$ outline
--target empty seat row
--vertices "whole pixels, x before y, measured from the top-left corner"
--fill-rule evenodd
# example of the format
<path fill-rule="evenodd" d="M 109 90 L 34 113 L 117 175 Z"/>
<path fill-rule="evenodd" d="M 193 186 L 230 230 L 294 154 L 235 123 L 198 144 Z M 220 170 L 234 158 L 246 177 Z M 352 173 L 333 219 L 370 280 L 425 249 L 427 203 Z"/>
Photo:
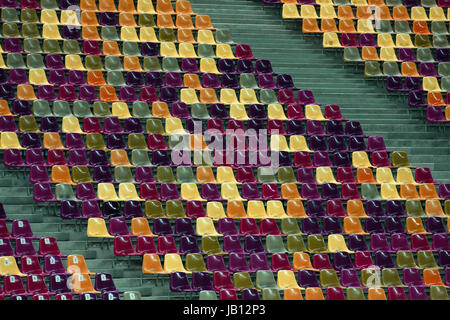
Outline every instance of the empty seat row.
<path fill-rule="evenodd" d="M 344 47 L 344 61 L 347 62 L 374 61 L 403 61 L 402 70 L 405 75 L 409 74 L 410 77 L 417 77 L 421 75 L 432 75 L 436 76 L 439 72 L 439 64 L 437 74 L 433 73 L 434 66 L 431 65 L 430 62 L 449 62 L 449 48 L 440 48 L 436 49 L 433 55 L 431 48 L 417 48 L 415 54 L 413 48 L 400 48 L 396 50 L 395 48 L 380 48 L 378 51 L 376 47 L 364 46 L 360 49 L 356 47 Z M 420 74 L 417 69 L 416 62 L 425 63 L 429 64 L 419 65 Z M 440 68 L 441 73 L 445 68 L 443 63 Z"/>

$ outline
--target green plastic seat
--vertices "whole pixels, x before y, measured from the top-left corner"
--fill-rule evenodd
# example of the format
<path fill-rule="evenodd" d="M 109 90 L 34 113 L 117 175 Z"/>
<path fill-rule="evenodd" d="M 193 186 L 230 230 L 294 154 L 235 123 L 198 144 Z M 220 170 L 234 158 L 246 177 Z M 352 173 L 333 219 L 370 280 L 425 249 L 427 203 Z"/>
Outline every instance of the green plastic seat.
<path fill-rule="evenodd" d="M 124 42 L 123 45 L 123 54 L 129 56 L 140 56 L 140 50 L 139 46 L 137 42 L 133 42 L 129 41 L 131 42 Z"/>
<path fill-rule="evenodd" d="M 193 118 L 202 119 L 209 119 L 210 117 L 208 110 L 208 107 L 203 103 L 195 103 L 191 105 L 191 115 Z"/>
<path fill-rule="evenodd" d="M 355 47 L 344 47 L 344 61 L 347 62 L 358 62 L 362 61 L 359 50 L 359 48 Z"/>
<path fill-rule="evenodd" d="M 424 217 L 426 216 L 425 212 L 423 208 L 420 200 L 412 199 L 408 199 L 410 200 L 406 200 L 405 205 L 405 209 L 408 216 L 415 217 Z"/>
<path fill-rule="evenodd" d="M 72 185 L 68 184 L 57 183 L 55 187 L 55 196 L 57 200 L 77 200 L 74 194 L 73 190 Z"/>
<path fill-rule="evenodd" d="M 67 39 L 63 41 L 63 52 L 66 54 L 79 54 L 81 53 L 81 49 L 80 48 L 79 43 L 77 40 Z"/>
<path fill-rule="evenodd" d="M 240 290 L 248 288 L 249 289 L 254 289 L 255 287 L 252 281 L 250 274 L 247 272 L 235 272 L 233 275 L 233 284 L 236 289 Z"/>
<path fill-rule="evenodd" d="M 20 19 L 22 23 L 38 23 L 39 21 L 38 14 L 37 16 L 37 11 L 34 9 L 22 8 L 20 14 Z M 14 11 L 16 10 L 14 9 L 13 9 Z"/>
<path fill-rule="evenodd" d="M 38 53 L 31 53 L 27 55 L 27 64 L 28 68 L 33 69 L 31 68 L 40 69 L 44 69 L 45 67 L 45 66 L 42 54 Z"/>
<path fill-rule="evenodd" d="M 173 183 L 176 181 L 171 167 L 167 166 L 161 166 L 157 167 L 157 176 L 156 178 L 158 182 L 163 183 Z"/>
<path fill-rule="evenodd" d="M 390 20 L 380 20 L 379 23 L 379 29 L 377 31 L 380 33 L 392 33 L 394 32 L 392 26 L 392 24 Z"/>
<path fill-rule="evenodd" d="M 68 102 L 66 101 L 65 101 L 58 100 L 53 102 L 53 113 L 56 117 L 60 117 L 71 116 L 73 115 L 70 107 Z"/>
<path fill-rule="evenodd" d="M 403 268 L 401 269 L 408 268 L 417 268 L 417 265 L 414 259 L 413 253 L 410 251 L 405 251 L 401 250 L 396 252 L 396 264 L 398 268 Z"/>
<path fill-rule="evenodd" d="M 408 21 L 402 20 L 396 20 L 395 19 L 394 24 L 395 33 L 406 33 L 410 34 L 411 33 L 411 29 Z"/>
<path fill-rule="evenodd" d="M 185 266 L 186 270 L 190 271 L 191 272 L 207 272 L 207 270 L 204 259 L 202 254 L 198 253 L 189 253 L 187 254 L 186 255 Z"/>
<path fill-rule="evenodd" d="M 271 104 L 278 103 L 277 93 L 274 90 L 270 89 L 261 89 L 260 92 L 260 102 L 263 104 Z"/>
<path fill-rule="evenodd" d="M 106 56 L 105 59 L 105 69 L 109 71 L 119 71 L 123 70 L 121 59 L 119 56 Z"/>
<path fill-rule="evenodd" d="M 56 0 L 41 0 L 40 3 L 40 8 L 45 9 L 52 9 L 59 10 L 59 8 L 58 4 Z"/>
<path fill-rule="evenodd" d="M 365 287 L 371 288 L 376 287 L 381 287 L 382 285 L 380 271 L 379 269 L 371 268 L 361 269 L 361 274 L 360 278 L 361 284 Z"/>
<path fill-rule="evenodd" d="M 262 300 L 281 300 L 281 297 L 278 289 L 274 288 L 265 288 L 263 289 L 262 290 Z"/>
<path fill-rule="evenodd" d="M 103 102 L 97 101 L 93 103 L 93 112 L 94 116 L 101 117 L 107 117 L 112 115 L 110 108 L 110 107 L 107 102 Z"/>
<path fill-rule="evenodd" d="M 448 62 L 440 62 L 438 65 L 438 74 L 442 77 L 446 77 L 450 76 L 450 63 Z"/>
<path fill-rule="evenodd" d="M 277 285 L 273 274 L 272 271 L 268 270 L 257 270 L 256 273 L 256 278 L 255 285 L 256 283 L 256 288 L 261 290 L 264 289 L 272 289 L 270 288 L 276 289 Z"/>
<path fill-rule="evenodd" d="M 215 39 L 217 43 L 229 44 L 233 44 L 234 42 L 232 39 L 231 33 L 230 30 L 226 29 L 216 29 L 215 34 Z"/>
<path fill-rule="evenodd" d="M 142 298 L 140 292 L 136 291 L 127 291 L 123 293 L 123 300 L 142 300 Z"/>
<path fill-rule="evenodd" d="M 274 169 L 271 167 L 258 167 L 257 172 L 257 178 L 258 182 L 265 183 L 276 183 L 275 174 Z"/>
<path fill-rule="evenodd" d="M 327 247 L 325 243 L 325 241 L 322 235 L 318 234 L 312 234 L 307 236 L 307 243 L 308 251 L 312 253 L 322 253 L 327 252 Z"/>
<path fill-rule="evenodd" d="M 39 131 L 38 126 L 36 120 L 34 116 L 29 115 L 27 116 L 23 116 L 19 117 L 19 130 L 22 132 L 35 132 Z"/>
<path fill-rule="evenodd" d="M 249 73 L 241 73 L 240 76 L 239 80 L 240 86 L 241 88 L 256 89 L 258 88 L 258 86 L 254 75 Z"/>
<path fill-rule="evenodd" d="M 101 31 L 101 37 L 103 41 L 108 40 L 112 41 L 116 41 L 120 40 L 117 30 L 115 26 L 102 26 Z"/>
<path fill-rule="evenodd" d="M 396 167 L 407 167 L 411 166 L 410 162 L 409 161 L 407 153 L 403 151 L 394 151 L 392 154 L 392 165 Z"/>
<path fill-rule="evenodd" d="M 146 124 L 146 131 L 147 133 L 160 134 L 164 134 L 164 128 L 160 119 L 147 119 Z M 144 113 L 144 111 L 140 112 L 138 113 Z M 136 115 L 134 112 L 133 113 L 136 117 Z M 147 105 L 147 108 L 149 111 L 148 107 Z"/>
<path fill-rule="evenodd" d="M 382 271 L 382 280 L 383 286 L 387 287 L 394 286 L 403 286 L 403 284 L 401 280 L 398 272 L 397 269 L 391 268 L 384 268 Z"/>
<path fill-rule="evenodd" d="M 271 253 L 284 253 L 287 251 L 284 244 L 283 239 L 281 235 L 270 235 L 270 234 L 266 236 L 266 251 L 267 251 Z"/>
<path fill-rule="evenodd" d="M 213 159 L 212 152 L 208 150 L 195 150 L 192 152 L 192 164 L 196 166 L 213 166 Z"/>
<path fill-rule="evenodd" d="M 119 183 L 132 183 L 134 182 L 134 178 L 130 167 L 126 166 L 117 166 L 115 167 L 114 168 L 114 180 Z"/>
<path fill-rule="evenodd" d="M 18 13 L 16 9 L 14 8 L 6 8 L 6 7 L 1 9 L 1 20 L 6 23 L 7 22 L 20 22 L 18 17 Z"/>
<path fill-rule="evenodd" d="M 358 287 L 348 287 L 346 290 L 346 300 L 366 300 L 364 293 L 362 288 Z"/>
<path fill-rule="evenodd" d="M 53 116 L 53 114 L 50 108 L 49 102 L 44 100 L 37 100 L 33 101 L 32 111 L 35 116 L 42 117 Z"/>
<path fill-rule="evenodd" d="M 140 13 L 139 16 L 138 21 L 138 25 L 142 27 L 155 27 L 156 25 L 154 18 L 155 17 L 151 14 L 145 13 Z"/>
<path fill-rule="evenodd" d="M 432 251 L 428 251 L 420 250 L 417 253 L 417 261 L 418 267 L 422 269 L 429 268 L 438 268 L 434 255 Z"/>
<path fill-rule="evenodd" d="M 7 56 L 7 61 L 6 63 L 9 68 L 26 68 L 22 54 L 18 53 L 8 53 Z"/>
<path fill-rule="evenodd" d="M 92 114 L 90 104 L 86 101 L 76 100 L 78 101 L 74 101 L 73 106 L 73 115 L 79 118 L 90 117 L 94 115 Z"/>
<path fill-rule="evenodd" d="M 103 138 L 102 134 L 98 133 L 88 133 L 86 136 L 86 146 L 88 149 L 92 149 L 96 150 L 105 149 L 106 147 Z"/>
<path fill-rule="evenodd" d="M 421 6 L 428 8 L 435 7 L 437 7 L 437 4 L 435 0 L 421 0 Z"/>
<path fill-rule="evenodd" d="M 281 183 L 296 183 L 297 181 L 292 167 L 280 167 L 278 170 L 278 182 Z"/>
<path fill-rule="evenodd" d="M 126 84 L 122 71 L 108 71 L 107 74 L 107 78 L 106 80 L 108 84 L 114 86 L 118 86 L 118 87 L 126 85 Z"/>
<path fill-rule="evenodd" d="M 171 57 L 163 57 L 162 60 L 162 69 L 166 72 L 181 72 L 181 71 L 177 58 Z"/>
<path fill-rule="evenodd" d="M 386 0 L 385 2 L 387 6 L 391 7 L 398 6 L 403 6 L 403 4 L 402 0 Z"/>
<path fill-rule="evenodd" d="M 218 300 L 217 293 L 213 290 L 203 290 L 199 292 L 199 300 L 206 301 L 213 301 Z"/>
<path fill-rule="evenodd" d="M 431 285 L 430 288 L 430 292 L 429 297 L 430 295 L 430 300 L 449 300 L 449 297 L 447 292 L 447 288 L 443 286 Z"/>
<path fill-rule="evenodd" d="M 207 236 L 203 236 L 201 240 L 201 249 L 202 253 L 209 255 L 220 254 L 224 254 L 218 240 L 218 236 L 214 236 L 208 235 Z"/>
<path fill-rule="evenodd" d="M 450 216 L 450 200 L 445 200 L 444 205 L 444 211 L 447 216 Z"/>
<path fill-rule="evenodd" d="M 383 74 L 380 68 L 380 65 L 378 61 L 366 61 L 364 65 L 364 75 L 367 77 L 376 77 L 383 76 Z"/>
<path fill-rule="evenodd" d="M 168 146 L 170 149 L 179 150 L 189 150 L 190 148 L 190 141 L 189 135 L 174 134 L 170 134 L 168 138 Z"/>
<path fill-rule="evenodd" d="M 303 238 L 301 234 L 288 234 L 286 242 L 287 242 L 286 246 L 289 253 L 300 252 L 305 252 L 307 251 Z M 282 219 L 285 220 L 287 219 Z"/>
<path fill-rule="evenodd" d="M 281 231 L 283 234 L 292 235 L 300 235 L 300 238 L 302 242 L 304 241 L 303 240 L 301 236 L 301 231 L 296 218 L 293 218 L 289 217 L 287 218 L 281 219 Z M 303 247 L 304 247 L 304 243 L 303 242 Z"/>
<path fill-rule="evenodd" d="M 3 37 L 9 37 L 16 38 L 21 36 L 19 30 L 17 23 L 13 22 L 4 22 L 2 26 L 2 33 Z"/>
<path fill-rule="evenodd" d="M 158 58 L 156 57 L 150 56 L 152 57 L 144 57 L 143 62 L 143 69 L 146 71 L 158 72 L 162 71 L 162 69 Z"/>
<path fill-rule="evenodd" d="M 43 44 L 43 51 L 48 54 L 58 54 L 62 53 L 60 45 L 57 39 L 44 39 Z"/>
<path fill-rule="evenodd" d="M 128 148 L 131 149 L 145 149 L 147 148 L 146 139 L 143 133 L 130 133 L 128 136 Z"/>
<path fill-rule="evenodd" d="M 150 166 L 152 165 L 150 160 L 148 154 L 147 150 L 135 149 L 131 151 L 131 163 L 135 166 Z"/>
<path fill-rule="evenodd" d="M 102 61 L 100 56 L 90 55 L 89 55 L 85 57 L 85 64 L 87 69 L 90 70 L 102 70 L 103 68 L 103 66 Z"/>
<path fill-rule="evenodd" d="M 151 117 L 151 113 L 149 108 L 148 103 L 141 101 L 134 101 L 132 107 L 132 113 L 133 117 L 142 118 L 147 118 Z"/>
<path fill-rule="evenodd" d="M 415 37 L 414 41 L 414 45 L 419 48 L 419 47 L 424 48 L 431 48 L 432 46 L 431 41 L 429 36 L 424 34 L 416 34 Z"/>
<path fill-rule="evenodd" d="M 173 218 L 173 219 L 186 217 L 185 211 L 183 205 L 183 203 L 179 200 L 168 200 L 166 203 L 165 209 L 166 215 L 169 218 Z"/>
<path fill-rule="evenodd" d="M 72 167 L 72 181 L 76 183 L 87 183 L 92 181 L 89 169 L 87 166 L 76 166 Z"/>
<path fill-rule="evenodd" d="M 338 279 L 336 271 L 332 269 L 323 269 L 321 270 L 320 271 L 320 283 L 321 287 L 325 288 L 332 287 L 339 287 L 341 286 Z"/>
<path fill-rule="evenodd" d="M 216 47 L 210 44 L 203 43 L 199 43 L 198 46 L 198 56 L 202 58 L 213 58 L 217 55 L 215 55 L 215 51 L 214 48 Z"/>
<path fill-rule="evenodd" d="M 158 36 L 160 41 L 163 42 L 175 42 L 176 40 L 176 36 L 174 30 L 170 28 L 160 28 L 159 31 Z"/>
<path fill-rule="evenodd" d="M 179 183 L 194 183 L 197 181 L 196 180 L 193 173 L 192 167 L 188 166 L 178 166 L 176 170 L 176 178 Z"/>
<path fill-rule="evenodd" d="M 432 38 L 433 47 L 436 48 L 449 48 L 448 37 L 447 35 L 435 34 Z"/>
<path fill-rule="evenodd" d="M 165 217 L 162 205 L 160 201 L 156 200 L 145 201 L 145 215 L 146 217 L 151 219 L 156 218 L 160 218 Z"/>
<path fill-rule="evenodd" d="M 22 36 L 25 38 L 38 38 L 41 36 L 39 30 L 36 23 L 25 23 L 23 24 L 22 25 Z"/>
<path fill-rule="evenodd" d="M 363 199 L 368 200 L 381 200 L 381 198 L 376 184 L 370 183 L 364 183 L 362 184 L 361 185 L 361 195 Z"/>
<path fill-rule="evenodd" d="M 401 76 L 401 73 L 397 62 L 393 61 L 385 61 L 383 64 L 383 74 L 386 76 Z"/>
<path fill-rule="evenodd" d="M 350 5 L 350 0 L 333 0 L 333 2 L 335 6 L 344 5 Z"/>
<path fill-rule="evenodd" d="M 441 89 L 445 91 L 450 92 L 450 76 L 445 76 L 447 77 L 442 77 L 441 80 Z"/>
<path fill-rule="evenodd" d="M 27 38 L 23 40 L 24 51 L 28 53 L 42 53 L 42 50 L 41 45 L 39 39 L 33 38 Z"/>
<path fill-rule="evenodd" d="M 417 56 L 417 60 L 421 62 L 433 62 L 435 61 L 432 53 L 430 48 L 417 48 L 416 55 Z"/>
<path fill-rule="evenodd" d="M 448 29 L 447 29 L 445 21 L 432 21 L 431 24 L 431 33 L 436 34 L 440 34 L 447 35 L 448 33 Z"/>

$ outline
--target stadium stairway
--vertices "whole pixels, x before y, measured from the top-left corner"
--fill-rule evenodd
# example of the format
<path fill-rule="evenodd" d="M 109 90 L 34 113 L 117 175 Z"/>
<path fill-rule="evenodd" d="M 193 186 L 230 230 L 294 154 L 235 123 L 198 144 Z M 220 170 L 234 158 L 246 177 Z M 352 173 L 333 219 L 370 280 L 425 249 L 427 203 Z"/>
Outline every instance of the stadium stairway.
<path fill-rule="evenodd" d="M 318 36 L 306 35 L 301 32 L 301 22 L 283 20 L 281 16 L 281 5 L 264 5 L 261 0 L 224 0 L 216 2 L 211 6 L 210 0 L 191 0 L 191 5 L 196 13 L 209 15 L 215 27 L 230 30 L 234 42 L 250 44 L 254 57 L 270 60 L 276 73 L 286 73 L 291 75 L 297 88 L 312 90 L 317 101 L 322 104 L 336 104 L 340 106 L 342 114 L 347 120 L 360 121 L 366 135 L 382 135 L 387 147 L 392 150 L 406 151 L 413 166 L 430 167 L 436 180 L 443 183 L 450 182 L 450 148 L 449 131 L 426 122 L 424 113 L 408 108 L 406 95 L 386 92 L 384 79 L 365 79 L 362 65 L 343 63 L 343 49 L 326 50 L 322 49 L 322 38 Z"/>

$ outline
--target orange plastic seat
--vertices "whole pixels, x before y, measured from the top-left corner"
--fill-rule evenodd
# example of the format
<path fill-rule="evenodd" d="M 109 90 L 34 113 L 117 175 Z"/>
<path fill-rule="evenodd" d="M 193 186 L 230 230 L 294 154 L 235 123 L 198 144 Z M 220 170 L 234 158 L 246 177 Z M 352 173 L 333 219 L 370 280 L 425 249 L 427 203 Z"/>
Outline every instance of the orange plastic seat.
<path fill-rule="evenodd" d="M 357 6 L 356 15 L 356 19 L 362 19 L 366 20 L 371 18 L 373 14 L 372 10 L 370 6 Z"/>
<path fill-rule="evenodd" d="M 375 179 L 374 178 L 372 170 L 369 168 L 357 168 L 357 182 L 360 183 L 376 183 Z"/>
<path fill-rule="evenodd" d="M 340 19 L 339 22 L 339 32 L 344 33 L 356 33 L 356 30 L 352 19 Z"/>
<path fill-rule="evenodd" d="M 428 91 L 427 94 L 427 103 L 428 105 L 437 106 L 445 106 L 446 104 L 444 100 L 443 96 L 441 92 L 432 91 Z"/>
<path fill-rule="evenodd" d="M 305 33 L 319 33 L 320 31 L 320 30 L 318 26 L 317 19 L 313 18 L 304 18 L 302 22 L 302 32 Z M 323 25 L 323 20 L 322 23 Z"/>
<path fill-rule="evenodd" d="M 303 203 L 300 199 L 292 199 L 287 201 L 286 208 L 286 213 L 289 217 L 294 218 L 303 218 L 308 217 L 304 208 Z"/>
<path fill-rule="evenodd" d="M 89 85 L 98 86 L 106 85 L 106 83 L 104 79 L 103 74 L 100 70 L 91 70 L 87 71 L 87 82 Z"/>
<path fill-rule="evenodd" d="M 285 288 L 283 292 L 283 299 L 286 300 L 303 300 L 303 297 L 301 293 L 301 289 L 299 288 Z"/>
<path fill-rule="evenodd" d="M 289 200 L 298 199 L 302 199 L 300 195 L 296 184 L 294 183 L 283 183 L 281 186 L 281 197 L 284 199 Z"/>
<path fill-rule="evenodd" d="M 166 102 L 161 102 L 157 101 L 152 103 L 152 116 L 156 118 L 171 118 L 172 116 L 170 113 L 168 106 Z"/>
<path fill-rule="evenodd" d="M 3 116 L 13 116 L 8 105 L 8 102 L 5 100 L 0 100 L 0 115 Z"/>
<path fill-rule="evenodd" d="M 351 6 L 344 5 L 340 5 L 339 7 L 338 5 L 338 15 L 337 13 L 338 19 L 354 19 L 355 17 Z"/>
<path fill-rule="evenodd" d="M 141 217 L 136 217 L 131 220 L 131 233 L 136 236 L 149 236 L 154 237 L 157 236 L 153 234 L 150 228 L 147 218 Z"/>
<path fill-rule="evenodd" d="M 83 25 L 82 28 L 82 39 L 85 40 L 94 40 L 98 41 L 102 40 L 100 36 L 98 31 L 97 26 L 93 25 Z"/>
<path fill-rule="evenodd" d="M 368 0 L 368 5 L 371 6 L 386 6 L 385 2 L 383 1 L 385 0 Z"/>
<path fill-rule="evenodd" d="M 160 259 L 159 255 L 155 254 L 144 254 L 143 259 L 142 268 L 142 272 L 146 274 L 162 274 L 166 273 L 163 268 Z"/>
<path fill-rule="evenodd" d="M 68 273 L 78 273 L 90 275 L 95 275 L 95 273 L 90 271 L 87 266 L 85 259 L 83 255 L 75 254 L 67 256 L 67 265 L 66 269 Z"/>
<path fill-rule="evenodd" d="M 368 300 L 387 300 L 385 292 L 383 288 L 379 287 L 370 287 L 372 288 L 368 288 Z"/>
<path fill-rule="evenodd" d="M 344 224 L 343 222 L 344 228 L 344 233 L 351 234 L 360 234 L 367 235 L 370 233 L 366 233 L 363 229 L 359 218 L 357 217 L 344 217 Z"/>
<path fill-rule="evenodd" d="M 121 55 L 121 53 L 117 42 L 115 41 L 103 41 L 103 54 L 106 56 L 114 56 Z"/>
<path fill-rule="evenodd" d="M 99 11 L 102 12 L 117 12 L 117 10 L 115 5 L 114 0 L 99 0 Z"/>
<path fill-rule="evenodd" d="M 81 11 L 98 11 L 97 5 L 95 0 L 80 0 L 80 7 Z"/>
<path fill-rule="evenodd" d="M 400 197 L 403 199 L 419 199 L 419 196 L 417 192 L 416 186 L 413 184 L 401 184 L 400 187 Z"/>
<path fill-rule="evenodd" d="M 118 9 L 118 11 L 122 13 L 125 12 L 135 14 L 137 13 L 134 3 L 134 0 L 119 0 Z"/>
<path fill-rule="evenodd" d="M 412 233 L 417 233 L 430 234 L 425 230 L 422 219 L 419 217 L 407 217 L 406 220 L 406 227 L 407 233 L 414 234 Z"/>
<path fill-rule="evenodd" d="M 240 200 L 228 200 L 226 214 L 228 218 L 238 219 L 247 217 L 246 211 L 243 202 Z"/>
<path fill-rule="evenodd" d="M 127 12 L 120 12 L 119 17 L 119 23 L 121 26 L 125 26 L 136 27 L 137 25 L 133 13 Z"/>
<path fill-rule="evenodd" d="M 392 10 L 392 16 L 394 20 L 410 20 L 410 19 L 407 8 L 403 6 L 394 6 Z"/>
<path fill-rule="evenodd" d="M 338 29 L 335 20 L 330 18 L 331 19 L 322 19 L 321 22 L 321 32 L 338 32 Z"/>
<path fill-rule="evenodd" d="M 200 29 L 215 29 L 212 24 L 209 16 L 207 15 L 197 15 L 195 18 L 195 28 Z"/>
<path fill-rule="evenodd" d="M 377 49 L 374 47 L 367 46 L 363 46 L 362 48 L 362 52 L 361 56 L 362 60 L 367 61 L 376 61 L 380 60 L 379 56 L 378 55 Z"/>
<path fill-rule="evenodd" d="M 175 12 L 173 9 L 172 5 L 171 0 L 157 0 L 156 7 L 156 11 L 158 14 L 162 14 L 166 15 L 175 14 Z"/>
<path fill-rule="evenodd" d="M 176 20 L 176 27 L 179 29 L 194 29 L 194 26 L 190 15 L 178 14 L 177 13 Z"/>
<path fill-rule="evenodd" d="M 313 268 L 309 254 L 305 252 L 295 252 L 293 255 L 293 262 L 292 266 L 294 270 L 315 270 L 317 269 Z"/>
<path fill-rule="evenodd" d="M 191 29 L 178 29 L 177 32 L 177 38 L 178 42 L 195 43 L 196 43 Z"/>
<path fill-rule="evenodd" d="M 127 152 L 124 150 L 118 149 L 114 149 L 116 150 L 111 150 L 110 157 L 110 162 L 111 166 L 131 166 L 130 162 L 128 158 Z"/>
<path fill-rule="evenodd" d="M 425 212 L 427 216 L 446 217 L 445 213 L 444 212 L 439 199 L 430 199 L 425 201 Z"/>
<path fill-rule="evenodd" d="M 175 24 L 174 23 L 171 15 L 167 15 L 166 14 L 162 15 L 158 15 L 157 18 L 157 26 L 160 28 L 175 28 Z"/>
<path fill-rule="evenodd" d="M 305 300 L 325 300 L 322 290 L 320 287 L 307 287 L 305 291 Z"/>
<path fill-rule="evenodd" d="M 96 14 L 96 12 L 90 11 L 83 11 L 82 10 L 80 19 L 81 21 L 81 25 L 86 26 L 99 26 L 98 20 Z"/>
<path fill-rule="evenodd" d="M 191 150 L 203 150 L 207 149 L 206 142 L 204 136 L 201 134 L 191 134 L 190 137 L 189 142 L 189 146 Z"/>
<path fill-rule="evenodd" d="M 190 2 L 186 0 L 177 0 L 175 10 L 177 14 L 191 15 L 195 15 L 195 14 L 192 9 Z"/>
<path fill-rule="evenodd" d="M 361 200 L 348 200 L 347 203 L 347 215 L 351 217 L 366 218 L 368 217 L 365 211 L 364 205 L 363 204 Z"/>
<path fill-rule="evenodd" d="M 131 71 L 143 71 L 142 67 L 141 66 L 140 61 L 138 56 L 125 56 L 123 62 L 124 60 L 124 70 Z"/>
<path fill-rule="evenodd" d="M 428 286 L 434 285 L 439 286 L 445 286 L 440 275 L 439 269 L 438 269 L 427 268 L 423 270 L 423 283 Z"/>
<path fill-rule="evenodd" d="M 408 62 L 402 62 L 401 65 L 401 73 L 403 76 L 410 77 L 418 77 L 420 76 L 418 72 L 417 67 L 415 63 L 410 61 L 406 61 Z"/>
<path fill-rule="evenodd" d="M 104 85 L 100 87 L 99 96 L 100 100 L 107 102 L 112 102 L 119 101 L 114 86 L 108 85 Z"/>
<path fill-rule="evenodd" d="M 20 100 L 25 100 L 29 101 L 36 100 L 36 96 L 32 85 L 26 84 L 21 84 L 17 85 L 17 98 Z"/>
<path fill-rule="evenodd" d="M 69 168 L 67 166 L 61 165 L 56 165 L 52 166 L 51 174 L 51 178 L 52 182 L 57 183 L 63 183 L 67 184 L 76 185 L 77 184 L 72 181 L 70 174 Z"/>
<path fill-rule="evenodd" d="M 193 74 L 186 73 L 183 77 L 183 85 L 186 87 L 194 89 L 199 90 L 202 88 L 200 81 L 200 80 L 197 74 Z"/>
<path fill-rule="evenodd" d="M 420 184 L 419 187 L 419 192 L 420 198 L 429 200 L 430 199 L 440 199 L 438 195 L 434 184 L 430 183 L 425 183 L 427 184 Z"/>
<path fill-rule="evenodd" d="M 431 34 L 428 27 L 427 21 L 421 20 L 417 20 L 413 21 L 413 33 L 418 34 Z"/>
<path fill-rule="evenodd" d="M 377 6 L 375 9 L 375 15 L 376 19 L 383 20 L 391 20 L 393 19 L 391 15 L 390 8 L 384 5 L 380 5 L 382 6 Z M 369 5 L 370 7 L 370 4 Z"/>
<path fill-rule="evenodd" d="M 216 103 L 220 102 L 219 101 L 217 97 L 215 89 L 211 88 L 204 88 L 200 89 L 200 103 L 209 104 Z"/>
<path fill-rule="evenodd" d="M 43 138 L 43 147 L 46 149 L 66 149 L 63 145 L 61 141 L 60 135 L 56 132 L 45 132 Z"/>

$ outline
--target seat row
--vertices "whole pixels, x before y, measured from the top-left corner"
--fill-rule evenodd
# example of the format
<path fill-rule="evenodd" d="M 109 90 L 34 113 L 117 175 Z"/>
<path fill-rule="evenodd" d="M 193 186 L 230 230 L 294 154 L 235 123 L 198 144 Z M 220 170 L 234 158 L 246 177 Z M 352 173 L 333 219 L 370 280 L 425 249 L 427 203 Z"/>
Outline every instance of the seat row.
<path fill-rule="evenodd" d="M 417 48 L 415 54 L 413 48 L 399 48 L 396 52 L 395 48 L 380 48 L 378 52 L 377 47 L 364 46 L 360 49 L 355 47 L 344 47 L 344 61 L 347 62 L 376 61 L 382 60 L 383 61 L 395 61 L 412 62 L 409 64 L 405 64 L 403 68 L 409 68 L 404 70 L 404 74 L 410 74 L 410 77 L 416 77 L 421 75 L 417 71 L 417 66 L 414 71 L 414 66 L 416 62 L 422 63 L 437 62 L 449 62 L 449 49 L 441 48 L 434 49 L 434 55 L 431 48 Z M 430 72 L 429 76 L 433 74 L 430 64 Z M 420 70 L 420 64 L 418 69 L 423 72 L 424 70 Z M 423 68 L 427 65 L 423 65 Z"/>
<path fill-rule="evenodd" d="M 393 0 L 331 0 L 261 0 L 265 4 L 289 4 L 312 5 L 322 5 L 333 4 L 337 6 L 341 5 L 362 6 L 389 6 L 387 7 L 405 6 L 408 8 L 415 6 L 422 6 L 426 8 L 436 7 L 437 6 L 445 8 L 449 7 L 447 0 L 438 0 L 436 3 L 436 0 L 415 0 L 411 1 Z"/>

